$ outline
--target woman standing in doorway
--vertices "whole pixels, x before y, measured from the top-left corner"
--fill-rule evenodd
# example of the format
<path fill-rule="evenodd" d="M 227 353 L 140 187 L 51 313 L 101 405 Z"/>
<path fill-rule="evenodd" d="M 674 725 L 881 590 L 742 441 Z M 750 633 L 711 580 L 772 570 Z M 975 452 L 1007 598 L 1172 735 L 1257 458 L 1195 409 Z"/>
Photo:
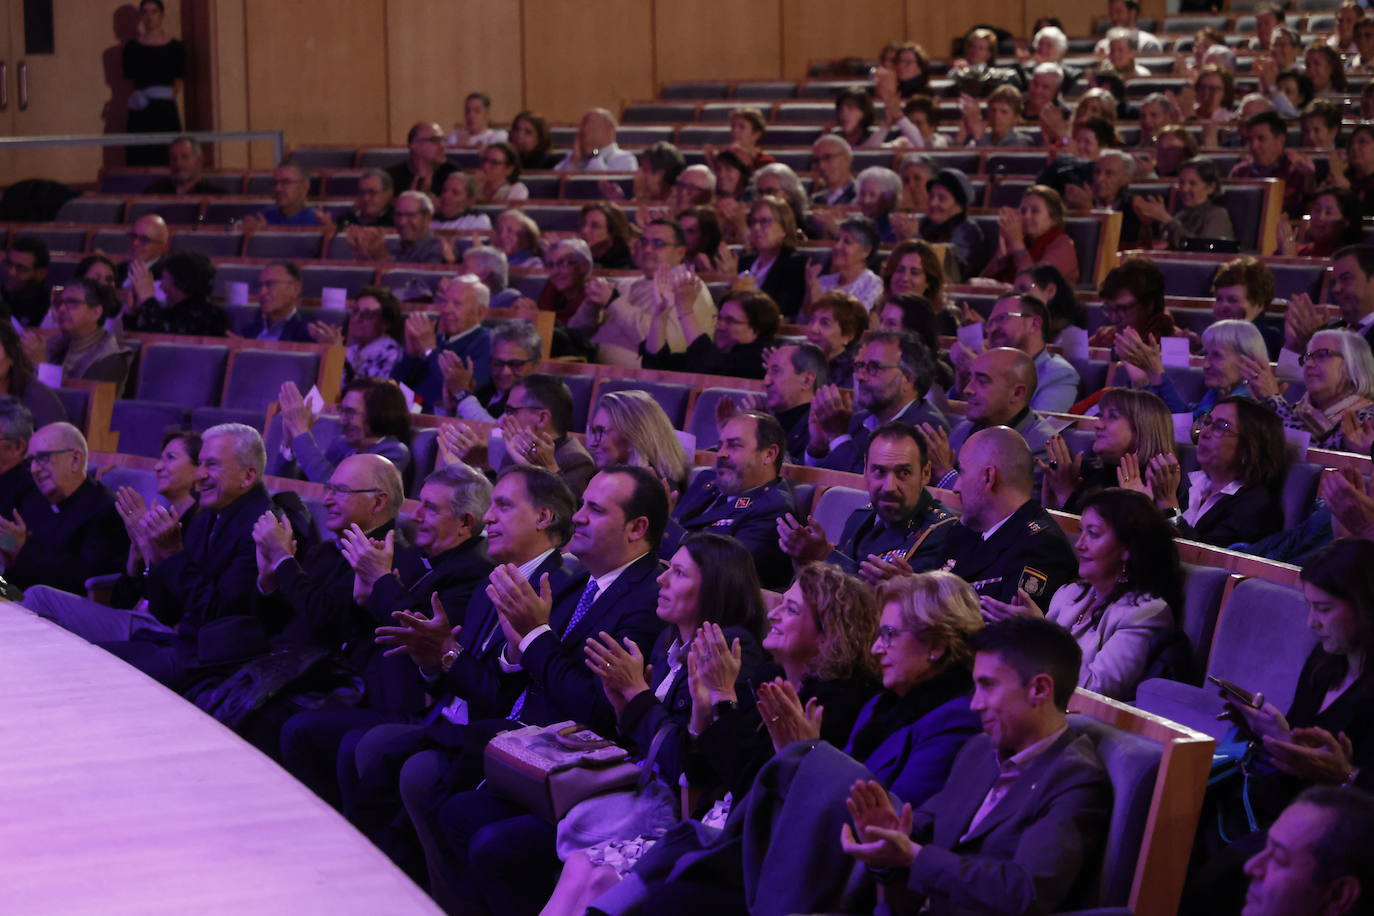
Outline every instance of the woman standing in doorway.
<path fill-rule="evenodd" d="M 139 5 L 139 23 L 137 36 L 124 45 L 122 66 L 124 78 L 133 83 L 135 91 L 130 95 L 127 131 L 133 133 L 181 132 L 182 127 L 175 97 L 175 81 L 184 77 L 186 62 L 184 43 L 168 36 L 163 27 L 165 8 L 163 0 L 143 0 Z M 127 147 L 127 164 L 131 166 L 168 165 L 167 144 Z"/>

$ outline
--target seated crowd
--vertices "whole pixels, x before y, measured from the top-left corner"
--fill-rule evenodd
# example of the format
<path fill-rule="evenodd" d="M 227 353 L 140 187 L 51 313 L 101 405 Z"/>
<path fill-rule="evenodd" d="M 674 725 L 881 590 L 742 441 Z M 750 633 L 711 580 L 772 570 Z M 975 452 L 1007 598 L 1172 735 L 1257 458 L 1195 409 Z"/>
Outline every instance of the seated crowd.
<path fill-rule="evenodd" d="M 1374 455 L 1374 246 L 1359 244 L 1367 192 L 1374 187 L 1374 129 L 1343 131 L 1337 94 L 1374 54 L 1374 24 L 1347 2 L 1336 34 L 1305 51 L 1277 8 L 1262 7 L 1253 51 L 1262 92 L 1233 100 L 1236 54 L 1205 30 L 1178 67 L 1190 88 L 1129 105 L 1121 87 L 1146 76 L 1161 39 L 1137 27 L 1135 0 L 1113 0 L 1097 66 L 1068 67 L 1063 29 L 1046 22 L 1015 60 L 998 60 L 996 32 L 971 31 L 948 72 L 961 102 L 958 134 L 940 133 L 925 51 L 911 42 L 888 47 L 869 88 L 839 95 L 834 128 L 815 142 L 813 184 L 763 150 L 764 118 L 746 106 L 731 115 L 731 144 L 692 166 L 672 144 L 622 150 L 611 111 L 588 110 L 566 155 L 555 155 L 544 118 L 525 111 L 500 130 L 484 93 L 468 95 L 462 125 L 415 124 L 403 162 L 362 175 L 356 205 L 340 218 L 309 204 L 310 174 L 288 162 L 273 171 L 273 204 L 242 227 L 311 226 L 344 238 L 358 261 L 450 265 L 421 296 L 367 284 L 350 299 L 341 325 L 308 318 L 299 262 L 263 261 L 244 338 L 345 347 L 344 382 L 326 415 L 290 381 L 276 395 L 276 439 L 242 422 L 167 431 L 155 467 L 157 499 L 100 482 L 87 441 L 37 372 L 46 362 L 70 378 L 125 381 L 124 334 L 229 334 L 210 257 L 171 249 L 169 226 L 152 213 L 131 224 L 127 257 L 89 256 L 54 296 L 46 244 L 29 236 L 9 241 L 0 291 L 0 565 L 15 600 L 116 655 L 224 721 L 338 810 L 453 914 L 752 913 L 761 894 L 777 912 L 1044 913 L 1095 907 L 1113 810 L 1112 782 L 1092 735 L 1066 715 L 1076 687 L 1129 704 L 1147 678 L 1190 679 L 1181 539 L 1296 563 L 1315 641 L 1287 709 L 1230 695 L 1224 711 L 1250 746 L 1244 820 L 1227 822 L 1238 800 L 1210 790 L 1196 837 L 1183 912 L 1366 913 L 1374 896 L 1374 677 L 1365 666 L 1374 636 L 1374 483 L 1349 468 L 1327 469 L 1294 520 L 1285 485 L 1310 448 Z M 1282 181 L 1281 251 L 1327 265 L 1326 302 L 1298 292 L 1275 312 L 1275 262 L 1247 255 L 1216 263 L 1210 323 L 1189 331 L 1154 252 L 1235 241 L 1221 172 L 1186 127 L 1201 124 L 1205 149 L 1245 148 L 1229 178 Z M 573 721 L 630 749 L 642 772 L 637 788 L 587 798 L 555 817 L 483 780 L 487 746 L 503 732 Z M 605 381 L 713 376 L 726 391 L 715 402 L 708 466 L 651 387 L 607 388 L 584 410 L 550 354 L 615 367 Z M 953 145 L 1046 149 L 1045 170 L 988 223 L 969 175 L 920 152 Z M 546 232 L 517 206 L 491 218 L 478 205 L 528 200 L 523 171 L 634 173 L 582 207 L 577 233 Z M 1120 211 L 1124 257 L 1097 282 L 1066 228 L 1071 213 Z M 827 472 L 847 473 L 868 499 L 829 531 L 796 481 Z M 213 194 L 198 145 L 184 139 L 156 193 Z M 290 488 L 271 493 L 268 478 L 295 477 L 323 487 L 316 516 Z M 900 154 L 900 169 L 852 169 L 855 149 Z M 510 290 L 512 268 L 548 278 L 537 296 Z M 481 152 L 473 175 L 448 162 L 446 144 Z M 414 431 L 437 422 L 436 458 L 423 461 Z M 1126 151 L 1116 131 L 1124 118 L 1139 119 L 1139 149 Z M 1323 157 L 1286 150 L 1292 120 Z M 1093 86 L 1067 105 L 1074 81 Z"/>

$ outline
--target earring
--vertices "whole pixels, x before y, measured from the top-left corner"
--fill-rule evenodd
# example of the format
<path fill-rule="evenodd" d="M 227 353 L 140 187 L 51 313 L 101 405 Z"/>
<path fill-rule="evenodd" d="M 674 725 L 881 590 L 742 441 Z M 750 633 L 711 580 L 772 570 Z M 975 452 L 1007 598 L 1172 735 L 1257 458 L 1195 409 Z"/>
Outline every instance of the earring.
<path fill-rule="evenodd" d="M 931 652 L 928 657 L 928 659 L 931 663 L 938 661 L 939 656 L 935 652 Z"/>

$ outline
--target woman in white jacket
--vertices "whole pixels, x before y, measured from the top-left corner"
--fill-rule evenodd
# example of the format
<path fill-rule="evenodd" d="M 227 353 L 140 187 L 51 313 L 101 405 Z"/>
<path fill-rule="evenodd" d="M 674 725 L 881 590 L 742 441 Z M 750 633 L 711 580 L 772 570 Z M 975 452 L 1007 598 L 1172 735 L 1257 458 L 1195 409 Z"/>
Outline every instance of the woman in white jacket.
<path fill-rule="evenodd" d="M 1175 616 L 1183 601 L 1183 576 L 1175 541 L 1175 528 L 1144 493 L 1120 488 L 1106 488 L 1085 500 L 1076 549 L 1079 559 L 1079 580 L 1059 589 L 1043 616 L 1071 631 L 1083 653 L 1078 686 L 1116 699 L 1131 700 L 1150 663 L 1151 649 L 1162 635 L 1176 627 Z M 1040 609 L 1023 590 L 1013 604 L 982 598 L 984 616 L 995 620 L 1014 614 L 1043 615 Z"/>

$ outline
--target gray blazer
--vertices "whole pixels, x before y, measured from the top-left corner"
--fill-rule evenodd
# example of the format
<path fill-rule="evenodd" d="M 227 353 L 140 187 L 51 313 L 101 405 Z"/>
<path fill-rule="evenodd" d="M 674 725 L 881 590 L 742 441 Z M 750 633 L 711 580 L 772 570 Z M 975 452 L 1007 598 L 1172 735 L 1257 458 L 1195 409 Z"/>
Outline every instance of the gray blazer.
<path fill-rule="evenodd" d="M 907 887 L 928 900 L 930 914 L 999 913 L 1050 913 L 1092 904 L 1087 898 L 1096 882 L 1111 809 L 1111 785 L 1091 739 L 1068 729 L 1051 748 L 1032 761 L 1003 798 L 966 839 L 964 835 L 999 773 L 995 752 L 986 734 L 967 741 L 951 769 L 958 775 L 914 813 L 912 836 L 922 847 L 907 876 Z"/>
<path fill-rule="evenodd" d="M 292 438 L 291 445 L 294 461 L 289 461 L 281 457 L 280 452 L 273 456 L 268 472 L 275 476 L 298 477 L 312 482 L 323 483 L 327 482 L 338 464 L 345 458 L 358 453 L 340 436 L 327 443 L 323 451 L 315 438 L 312 430 Z M 392 461 L 400 472 L 404 473 L 410 461 L 410 450 L 405 444 L 389 436 L 380 439 L 371 446 L 361 450 L 362 453 L 377 454 Z"/>
<path fill-rule="evenodd" d="M 1033 409 L 1028 409 L 1020 421 L 1011 428 L 1022 435 L 1028 445 L 1033 460 L 1045 458 L 1047 441 L 1057 433 L 1042 416 Z M 956 459 L 964 443 L 976 430 L 974 420 L 964 419 L 950 432 L 950 444 Z M 952 488 L 959 475 L 959 471 L 952 471 L 939 481 L 932 481 L 932 484 L 944 488 Z M 1035 464 L 1035 484 L 1038 492 L 1040 477 L 1039 467 Z"/>
<path fill-rule="evenodd" d="M 1077 401 L 1080 378 L 1078 371 L 1063 357 L 1044 349 L 1034 359 L 1037 376 L 1037 385 L 1035 393 L 1030 402 L 1031 408 L 1036 411 L 1051 412 L 1066 412 Z"/>

